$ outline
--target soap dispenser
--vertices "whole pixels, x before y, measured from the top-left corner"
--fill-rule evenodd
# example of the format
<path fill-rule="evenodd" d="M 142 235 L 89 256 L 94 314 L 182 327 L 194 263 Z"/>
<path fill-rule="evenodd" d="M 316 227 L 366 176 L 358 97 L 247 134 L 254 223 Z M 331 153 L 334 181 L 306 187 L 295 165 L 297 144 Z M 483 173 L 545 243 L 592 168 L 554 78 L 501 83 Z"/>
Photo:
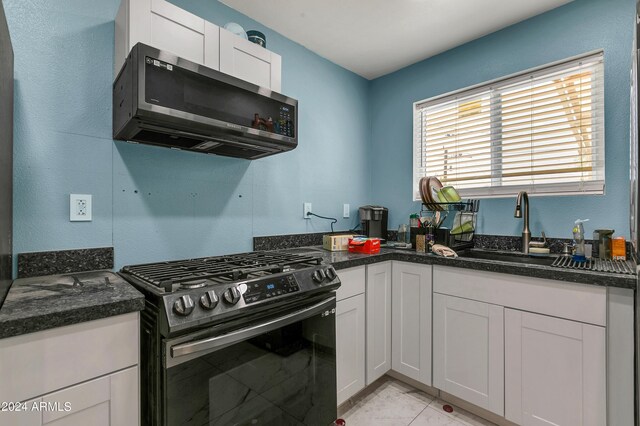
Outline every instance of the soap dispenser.
<path fill-rule="evenodd" d="M 577 219 L 572 230 L 575 243 L 575 252 L 573 256 L 573 261 L 578 263 L 582 263 L 586 261 L 585 250 L 584 234 L 584 230 L 583 223 L 590 219 Z"/>

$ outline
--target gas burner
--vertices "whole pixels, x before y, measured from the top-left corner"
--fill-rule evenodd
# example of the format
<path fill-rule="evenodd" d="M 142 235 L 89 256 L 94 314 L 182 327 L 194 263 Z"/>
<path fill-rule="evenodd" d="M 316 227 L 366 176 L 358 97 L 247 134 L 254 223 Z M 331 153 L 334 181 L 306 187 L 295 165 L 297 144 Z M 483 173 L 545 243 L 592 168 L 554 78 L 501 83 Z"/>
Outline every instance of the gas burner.
<path fill-rule="evenodd" d="M 201 281 L 199 282 L 189 282 L 181 283 L 180 286 L 182 288 L 188 289 L 192 289 L 201 288 L 207 285 L 207 282 L 205 281 Z"/>

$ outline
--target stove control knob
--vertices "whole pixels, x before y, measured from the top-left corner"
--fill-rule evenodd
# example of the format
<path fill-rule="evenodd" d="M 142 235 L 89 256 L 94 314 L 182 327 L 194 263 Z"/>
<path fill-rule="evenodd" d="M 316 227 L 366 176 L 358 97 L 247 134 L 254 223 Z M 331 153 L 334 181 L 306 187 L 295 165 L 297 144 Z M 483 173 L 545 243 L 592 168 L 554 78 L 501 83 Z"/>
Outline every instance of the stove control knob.
<path fill-rule="evenodd" d="M 203 308 L 207 310 L 213 310 L 217 305 L 219 301 L 219 299 L 215 292 L 213 290 L 209 290 L 211 291 L 208 291 L 200 297 L 200 303 Z"/>
<path fill-rule="evenodd" d="M 188 295 L 184 295 L 175 301 L 174 306 L 174 311 L 179 315 L 183 316 L 187 316 L 193 312 L 195 306 L 192 298 Z"/>
<path fill-rule="evenodd" d="M 325 274 L 328 280 L 332 281 L 336 278 L 336 274 L 334 270 L 331 268 L 329 268 L 325 270 Z"/>
<path fill-rule="evenodd" d="M 241 296 L 239 289 L 235 286 L 229 288 L 224 292 L 223 296 L 226 302 L 232 305 L 235 305 L 239 300 Z"/>
<path fill-rule="evenodd" d="M 320 275 L 320 271 L 317 270 L 312 273 L 312 280 L 317 283 L 321 283 L 322 282 L 324 278 L 323 277 L 324 273 L 323 275 Z"/>

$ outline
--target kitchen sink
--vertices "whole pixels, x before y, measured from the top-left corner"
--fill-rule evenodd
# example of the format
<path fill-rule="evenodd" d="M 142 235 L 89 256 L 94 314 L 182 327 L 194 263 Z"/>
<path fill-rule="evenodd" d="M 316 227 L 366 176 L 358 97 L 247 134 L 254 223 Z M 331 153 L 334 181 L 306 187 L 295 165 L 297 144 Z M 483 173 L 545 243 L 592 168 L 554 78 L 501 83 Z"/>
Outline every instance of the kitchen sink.
<path fill-rule="evenodd" d="M 487 251 L 475 250 L 468 250 L 457 253 L 460 258 L 477 259 L 484 260 L 510 262 L 522 264 L 537 265 L 550 266 L 556 258 L 556 256 L 541 255 L 535 256 L 516 253 L 511 253 Z"/>

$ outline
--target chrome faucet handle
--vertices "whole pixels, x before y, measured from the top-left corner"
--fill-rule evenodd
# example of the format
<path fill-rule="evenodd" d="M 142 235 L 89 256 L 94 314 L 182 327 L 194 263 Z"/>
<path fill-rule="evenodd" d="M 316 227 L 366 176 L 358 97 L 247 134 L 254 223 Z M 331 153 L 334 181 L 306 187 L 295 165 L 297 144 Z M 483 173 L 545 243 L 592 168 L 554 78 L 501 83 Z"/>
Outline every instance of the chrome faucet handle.
<path fill-rule="evenodd" d="M 529 247 L 542 248 L 546 247 L 547 243 L 546 236 L 543 230 L 541 233 L 542 240 L 544 241 L 530 241 L 529 243 Z"/>

